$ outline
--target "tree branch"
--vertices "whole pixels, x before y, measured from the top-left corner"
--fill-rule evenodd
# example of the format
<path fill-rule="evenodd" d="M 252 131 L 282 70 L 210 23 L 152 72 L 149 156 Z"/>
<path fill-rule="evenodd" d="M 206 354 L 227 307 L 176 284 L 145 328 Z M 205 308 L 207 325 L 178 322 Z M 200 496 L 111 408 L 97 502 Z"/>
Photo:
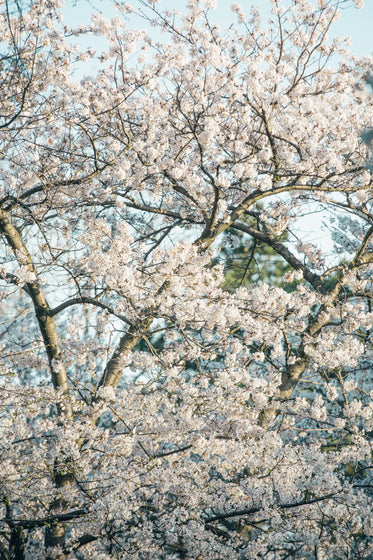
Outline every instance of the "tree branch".
<path fill-rule="evenodd" d="M 217 521 L 221 521 L 229 518 L 249 515 L 260 512 L 263 509 L 259 507 L 245 509 L 216 515 L 208 518 L 204 520 L 205 524 Z M 324 496 L 317 497 L 313 499 L 309 500 L 303 500 L 299 502 L 292 503 L 278 504 L 277 503 L 275 507 L 282 509 L 289 509 L 309 505 L 330 499 L 336 496 L 339 493 L 331 493 Z"/>
<path fill-rule="evenodd" d="M 153 322 L 153 317 L 149 317 L 137 324 L 131 326 L 125 334 L 121 338 L 118 345 L 107 364 L 97 387 L 97 389 L 104 387 L 116 387 L 120 380 L 123 374 L 123 356 L 128 355 L 133 349 L 143 336 L 144 332 L 148 330 Z"/>
<path fill-rule="evenodd" d="M 296 270 L 300 270 L 303 272 L 303 276 L 315 290 L 323 294 L 327 293 L 323 284 L 319 276 L 313 272 L 307 267 L 294 255 L 288 249 L 284 244 L 273 238 L 267 233 L 261 232 L 245 224 L 236 222 L 230 226 L 234 229 L 241 231 L 250 235 L 256 239 L 265 243 L 271 247 L 291 265 Z"/>
<path fill-rule="evenodd" d="M 8 215 L 4 210 L 0 209 L 0 231 L 5 237 L 12 250 L 13 250 L 19 264 L 26 266 L 27 270 L 34 276 L 35 280 L 25 283 L 27 293 L 30 295 L 34 306 L 35 312 L 47 354 L 50 367 L 53 384 L 55 388 L 62 390 L 63 394 L 67 397 L 69 392 L 68 381 L 59 346 L 59 339 L 54 319 L 50 314 L 50 308 L 46 300 L 44 293 L 38 280 L 36 270 L 33 263 L 32 258 L 19 232 L 11 222 Z M 72 412 L 67 402 L 65 404 L 65 413 L 68 417 L 72 417 Z"/>
<path fill-rule="evenodd" d="M 8 525 L 13 528 L 28 529 L 34 529 L 39 527 L 43 527 L 57 523 L 69 521 L 76 519 L 89 514 L 89 510 L 82 508 L 80 509 L 74 510 L 68 513 L 58 514 L 46 517 L 40 519 L 30 520 L 16 520 L 6 517 L 0 520 L 0 522 L 6 523 Z"/>

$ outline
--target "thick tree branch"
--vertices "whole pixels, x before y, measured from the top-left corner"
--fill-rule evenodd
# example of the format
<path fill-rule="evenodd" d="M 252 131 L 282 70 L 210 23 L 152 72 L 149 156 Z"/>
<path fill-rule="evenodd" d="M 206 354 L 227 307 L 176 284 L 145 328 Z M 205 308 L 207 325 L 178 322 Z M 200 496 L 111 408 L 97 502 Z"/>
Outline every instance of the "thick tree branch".
<path fill-rule="evenodd" d="M 236 221 L 231 227 L 234 229 L 241 231 L 250 235 L 256 239 L 265 243 L 271 247 L 282 257 L 296 270 L 301 270 L 305 279 L 306 279 L 315 290 L 323 294 L 327 294 L 325 288 L 319 276 L 314 273 L 297 258 L 284 244 L 270 236 L 270 234 L 261 232 L 245 224 Z"/>
<path fill-rule="evenodd" d="M 36 270 L 33 264 L 32 258 L 18 230 L 11 222 L 8 215 L 4 210 L 0 209 L 0 232 L 4 235 L 7 242 L 15 254 L 19 264 L 26 266 L 27 270 L 35 279 L 25 283 L 27 293 L 30 295 L 34 306 L 35 312 L 47 354 L 50 367 L 53 384 L 56 389 L 61 390 L 63 394 L 67 397 L 69 392 L 68 380 L 59 345 L 59 339 L 54 319 L 50 314 L 50 308 L 46 300 L 44 293 L 38 280 Z M 69 417 L 73 416 L 71 410 L 67 402 L 65 404 L 65 414 Z"/>
<path fill-rule="evenodd" d="M 0 520 L 2 522 L 13 528 L 30 529 L 34 529 L 39 527 L 43 527 L 59 522 L 65 522 L 85 516 L 89 514 L 89 510 L 82 508 L 78 509 L 70 512 L 53 515 L 38 519 L 11 519 L 7 517 Z"/>
<path fill-rule="evenodd" d="M 137 324 L 130 327 L 126 333 L 122 336 L 117 347 L 108 362 L 97 387 L 98 389 L 102 387 L 116 387 L 120 380 L 123 374 L 124 365 L 123 362 L 123 357 L 128 355 L 142 338 L 144 334 L 150 327 L 153 322 L 153 317 L 149 317 Z"/>
<path fill-rule="evenodd" d="M 284 185 L 277 186 L 265 191 L 257 189 L 249 194 L 231 213 L 225 220 L 218 223 L 207 233 L 205 231 L 197 241 L 201 249 L 209 247 L 220 234 L 239 220 L 242 215 L 253 205 L 268 197 L 272 197 L 281 193 L 297 191 L 316 192 L 334 192 L 335 188 L 327 184 L 329 181 L 342 175 L 363 171 L 364 167 L 359 167 L 337 174 L 331 173 L 322 179 L 312 187 L 308 184 L 303 184 L 299 183 L 299 176 L 293 181 Z M 365 189 L 372 188 L 370 183 L 364 186 Z M 344 191 L 341 187 L 339 191 Z"/>
<path fill-rule="evenodd" d="M 256 508 L 251 508 L 224 513 L 209 517 L 204 520 L 205 524 L 210 523 L 217 521 L 222 521 L 234 517 L 238 517 L 250 515 L 260 512 L 263 509 L 259 507 L 254 507 Z M 331 493 L 324 496 L 317 497 L 310 500 L 304 500 L 294 503 L 276 504 L 276 508 L 285 509 L 290 509 L 298 507 L 310 505 L 316 503 L 334 498 L 339 493 Z"/>
<path fill-rule="evenodd" d="M 132 322 L 122 315 L 117 314 L 114 309 L 110 306 L 94 298 L 86 296 L 79 296 L 67 300 L 56 307 L 49 310 L 49 316 L 53 317 L 72 306 L 82 304 L 87 304 L 98 307 L 109 312 L 112 315 L 118 318 L 129 325 L 134 326 Z"/>

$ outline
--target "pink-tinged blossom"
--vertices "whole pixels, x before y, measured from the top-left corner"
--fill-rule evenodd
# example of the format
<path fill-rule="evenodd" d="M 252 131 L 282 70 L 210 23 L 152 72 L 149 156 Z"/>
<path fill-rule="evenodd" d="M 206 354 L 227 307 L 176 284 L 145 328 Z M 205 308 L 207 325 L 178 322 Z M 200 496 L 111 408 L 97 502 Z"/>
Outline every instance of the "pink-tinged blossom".
<path fill-rule="evenodd" d="M 151 0 L 116 6 L 126 17 L 94 14 L 88 26 L 65 27 L 60 1 L 37 0 L 16 13 L 1 12 L 0 154 L 5 163 L 0 170 L 0 308 L 1 380 L 0 403 L 0 549 L 4 556 L 27 560 L 192 559 L 203 560 L 304 557 L 332 558 L 371 557 L 372 465 L 373 396 L 372 383 L 372 182 L 361 132 L 373 123 L 372 101 L 362 79 L 371 72 L 372 57 L 360 60 L 349 55 L 345 40 L 328 40 L 329 29 L 338 17 L 337 0 L 271 2 L 271 20 L 262 24 L 256 8 L 245 14 L 237 2 L 231 8 L 238 22 L 222 30 L 209 19 L 215 0 L 189 0 L 179 14 Z M 298 218 L 321 210 L 331 234 L 330 246 L 310 241 Z M 160 37 L 131 27 L 136 9 L 146 22 L 166 32 Z M 99 56 L 86 42 L 107 44 Z M 93 75 L 88 75 L 88 65 L 97 60 Z"/>

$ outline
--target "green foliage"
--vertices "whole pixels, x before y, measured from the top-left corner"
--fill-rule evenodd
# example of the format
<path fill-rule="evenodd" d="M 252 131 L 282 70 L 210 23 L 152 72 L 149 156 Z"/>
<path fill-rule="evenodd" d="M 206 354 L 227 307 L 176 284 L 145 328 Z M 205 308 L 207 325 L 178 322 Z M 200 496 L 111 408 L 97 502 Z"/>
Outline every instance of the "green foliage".
<path fill-rule="evenodd" d="M 223 262 L 225 271 L 225 280 L 223 287 L 229 291 L 233 291 L 239 287 L 245 287 L 253 283 L 257 284 L 265 282 L 277 286 L 281 286 L 291 291 L 296 287 L 291 284 L 285 284 L 283 278 L 286 273 L 292 271 L 292 267 L 271 247 L 263 242 L 259 241 L 245 233 L 230 228 L 223 234 L 223 241 L 220 250 L 220 261 Z M 288 237 L 287 231 L 278 236 L 278 241 L 286 242 Z M 248 225 L 254 225 L 254 218 L 245 218 L 245 221 Z"/>

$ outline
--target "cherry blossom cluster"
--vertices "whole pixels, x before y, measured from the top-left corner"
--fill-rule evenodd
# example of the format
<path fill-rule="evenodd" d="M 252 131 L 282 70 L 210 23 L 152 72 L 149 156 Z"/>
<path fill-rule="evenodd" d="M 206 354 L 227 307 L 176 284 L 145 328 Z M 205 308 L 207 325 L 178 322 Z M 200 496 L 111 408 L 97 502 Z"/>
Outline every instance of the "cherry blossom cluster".
<path fill-rule="evenodd" d="M 188 0 L 183 9 L 162 11 L 159 1 L 116 2 L 117 16 L 98 13 L 77 28 L 65 25 L 63 3 L 58 0 L 6 1 L 0 12 L 0 304 L 3 318 L 0 324 L 0 556 L 6 560 L 124 560 L 319 559 L 372 558 L 373 552 L 372 436 L 373 430 L 372 335 L 373 203 L 369 151 L 360 134 L 373 123 L 373 103 L 363 81 L 372 69 L 372 57 L 359 59 L 348 52 L 349 39 L 332 39 L 329 32 L 344 6 L 362 3 L 345 0 L 270 0 L 271 18 L 263 22 L 258 10 L 232 3 L 233 25 L 222 30 L 214 21 L 215 0 Z M 298 220 L 313 210 L 322 214 L 331 236 L 328 245 L 311 239 Z M 235 285 L 229 285 L 227 255 L 243 244 Z M 275 277 L 274 259 L 280 259 L 287 271 L 281 278 Z M 253 265 L 260 269 L 259 282 L 246 277 Z"/>

